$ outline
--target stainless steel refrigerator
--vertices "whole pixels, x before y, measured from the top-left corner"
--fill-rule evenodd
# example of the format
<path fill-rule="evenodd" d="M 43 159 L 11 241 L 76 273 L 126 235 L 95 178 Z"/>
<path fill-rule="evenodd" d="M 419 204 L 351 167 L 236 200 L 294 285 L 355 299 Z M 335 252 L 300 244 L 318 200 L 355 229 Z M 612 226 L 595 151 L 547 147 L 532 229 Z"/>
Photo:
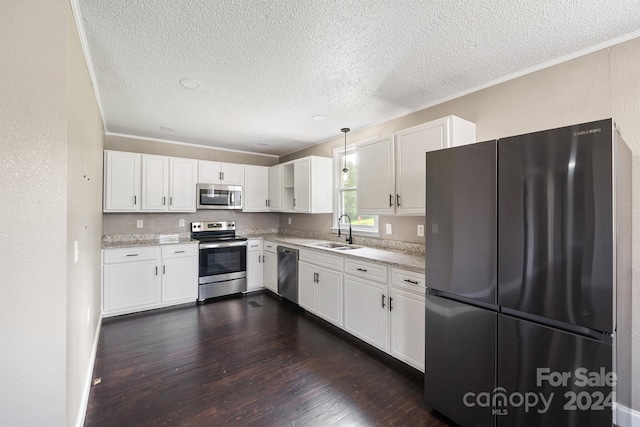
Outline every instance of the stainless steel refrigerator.
<path fill-rule="evenodd" d="M 618 341 L 630 338 L 631 294 L 631 152 L 610 119 L 431 152 L 426 154 L 426 238 L 425 397 L 428 405 L 462 426 L 603 426 L 612 424 L 611 404 L 615 401 L 614 389 L 621 399 L 631 398 L 627 379 L 613 378 L 612 374 L 630 372 L 630 350 L 619 351 Z"/>

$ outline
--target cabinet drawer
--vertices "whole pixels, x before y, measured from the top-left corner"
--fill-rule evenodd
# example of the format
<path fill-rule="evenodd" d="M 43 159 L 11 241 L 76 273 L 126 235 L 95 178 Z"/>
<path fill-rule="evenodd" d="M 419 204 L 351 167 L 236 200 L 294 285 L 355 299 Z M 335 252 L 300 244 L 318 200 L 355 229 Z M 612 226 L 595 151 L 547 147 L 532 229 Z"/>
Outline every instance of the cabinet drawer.
<path fill-rule="evenodd" d="M 424 295 L 425 293 L 425 274 L 394 268 L 392 268 L 392 275 L 391 282 L 393 287 L 404 289 Z"/>
<path fill-rule="evenodd" d="M 383 265 L 357 260 L 349 259 L 345 259 L 345 273 L 364 278 L 377 281 L 386 284 L 388 280 L 388 267 Z"/>
<path fill-rule="evenodd" d="M 277 253 L 277 244 L 273 242 L 268 241 L 264 241 L 263 243 L 263 247 L 265 251 L 275 253 Z"/>
<path fill-rule="evenodd" d="M 319 251 L 307 250 L 300 250 L 300 260 L 309 262 L 316 265 L 331 269 L 338 270 L 342 271 L 342 258 L 338 256 L 330 255 L 324 253 Z"/>
<path fill-rule="evenodd" d="M 262 250 L 263 241 L 258 239 L 249 239 L 247 243 L 247 249 L 249 252 Z"/>
<path fill-rule="evenodd" d="M 149 247 L 140 247 L 120 249 L 105 249 L 103 252 L 103 260 L 104 264 L 127 262 L 132 262 L 150 260 L 154 260 L 158 258 L 160 254 L 159 247 L 155 246 L 151 246 Z"/>
<path fill-rule="evenodd" d="M 170 245 L 162 247 L 162 257 L 167 259 L 170 258 L 189 257 L 196 256 L 198 251 L 198 244 L 188 244 L 186 245 Z"/>

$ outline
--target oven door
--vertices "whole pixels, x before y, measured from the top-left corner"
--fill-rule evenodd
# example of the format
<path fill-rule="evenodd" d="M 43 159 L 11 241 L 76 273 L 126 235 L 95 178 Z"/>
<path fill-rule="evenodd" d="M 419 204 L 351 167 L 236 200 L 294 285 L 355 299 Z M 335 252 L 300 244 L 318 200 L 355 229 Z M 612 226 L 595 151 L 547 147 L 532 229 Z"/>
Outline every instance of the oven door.
<path fill-rule="evenodd" d="M 242 209 L 242 186 L 232 186 L 216 184 L 197 184 L 197 209 Z"/>
<path fill-rule="evenodd" d="M 209 283 L 246 277 L 247 241 L 239 242 L 211 243 L 201 243 L 199 253 L 199 284 Z"/>

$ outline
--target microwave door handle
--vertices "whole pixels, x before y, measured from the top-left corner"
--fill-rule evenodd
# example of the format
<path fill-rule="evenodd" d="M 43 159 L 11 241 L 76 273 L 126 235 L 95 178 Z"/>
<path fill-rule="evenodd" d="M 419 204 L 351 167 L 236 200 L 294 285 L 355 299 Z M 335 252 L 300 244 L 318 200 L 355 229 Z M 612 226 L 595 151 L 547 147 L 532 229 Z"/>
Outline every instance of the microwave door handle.
<path fill-rule="evenodd" d="M 234 205 L 235 193 L 234 191 L 229 191 L 230 202 L 229 205 L 232 206 Z"/>

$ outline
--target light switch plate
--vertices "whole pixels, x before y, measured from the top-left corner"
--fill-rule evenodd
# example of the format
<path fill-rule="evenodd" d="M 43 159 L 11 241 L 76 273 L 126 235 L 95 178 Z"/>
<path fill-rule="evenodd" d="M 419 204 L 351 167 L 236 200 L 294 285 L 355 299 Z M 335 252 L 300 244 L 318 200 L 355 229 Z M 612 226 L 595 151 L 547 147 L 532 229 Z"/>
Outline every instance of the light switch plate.
<path fill-rule="evenodd" d="M 384 225 L 386 226 L 386 234 L 391 235 L 392 233 L 392 225 L 388 223 Z"/>
<path fill-rule="evenodd" d="M 291 217 L 288 217 L 288 225 L 291 225 L 292 222 Z"/>
<path fill-rule="evenodd" d="M 422 237 L 424 236 L 424 225 L 422 224 L 418 224 L 417 227 L 417 236 Z"/>
<path fill-rule="evenodd" d="M 185 220 L 183 219 L 179 219 L 179 225 L 180 227 L 184 227 L 185 225 Z"/>
<path fill-rule="evenodd" d="M 143 220 L 137 220 L 137 228 L 143 228 Z"/>

